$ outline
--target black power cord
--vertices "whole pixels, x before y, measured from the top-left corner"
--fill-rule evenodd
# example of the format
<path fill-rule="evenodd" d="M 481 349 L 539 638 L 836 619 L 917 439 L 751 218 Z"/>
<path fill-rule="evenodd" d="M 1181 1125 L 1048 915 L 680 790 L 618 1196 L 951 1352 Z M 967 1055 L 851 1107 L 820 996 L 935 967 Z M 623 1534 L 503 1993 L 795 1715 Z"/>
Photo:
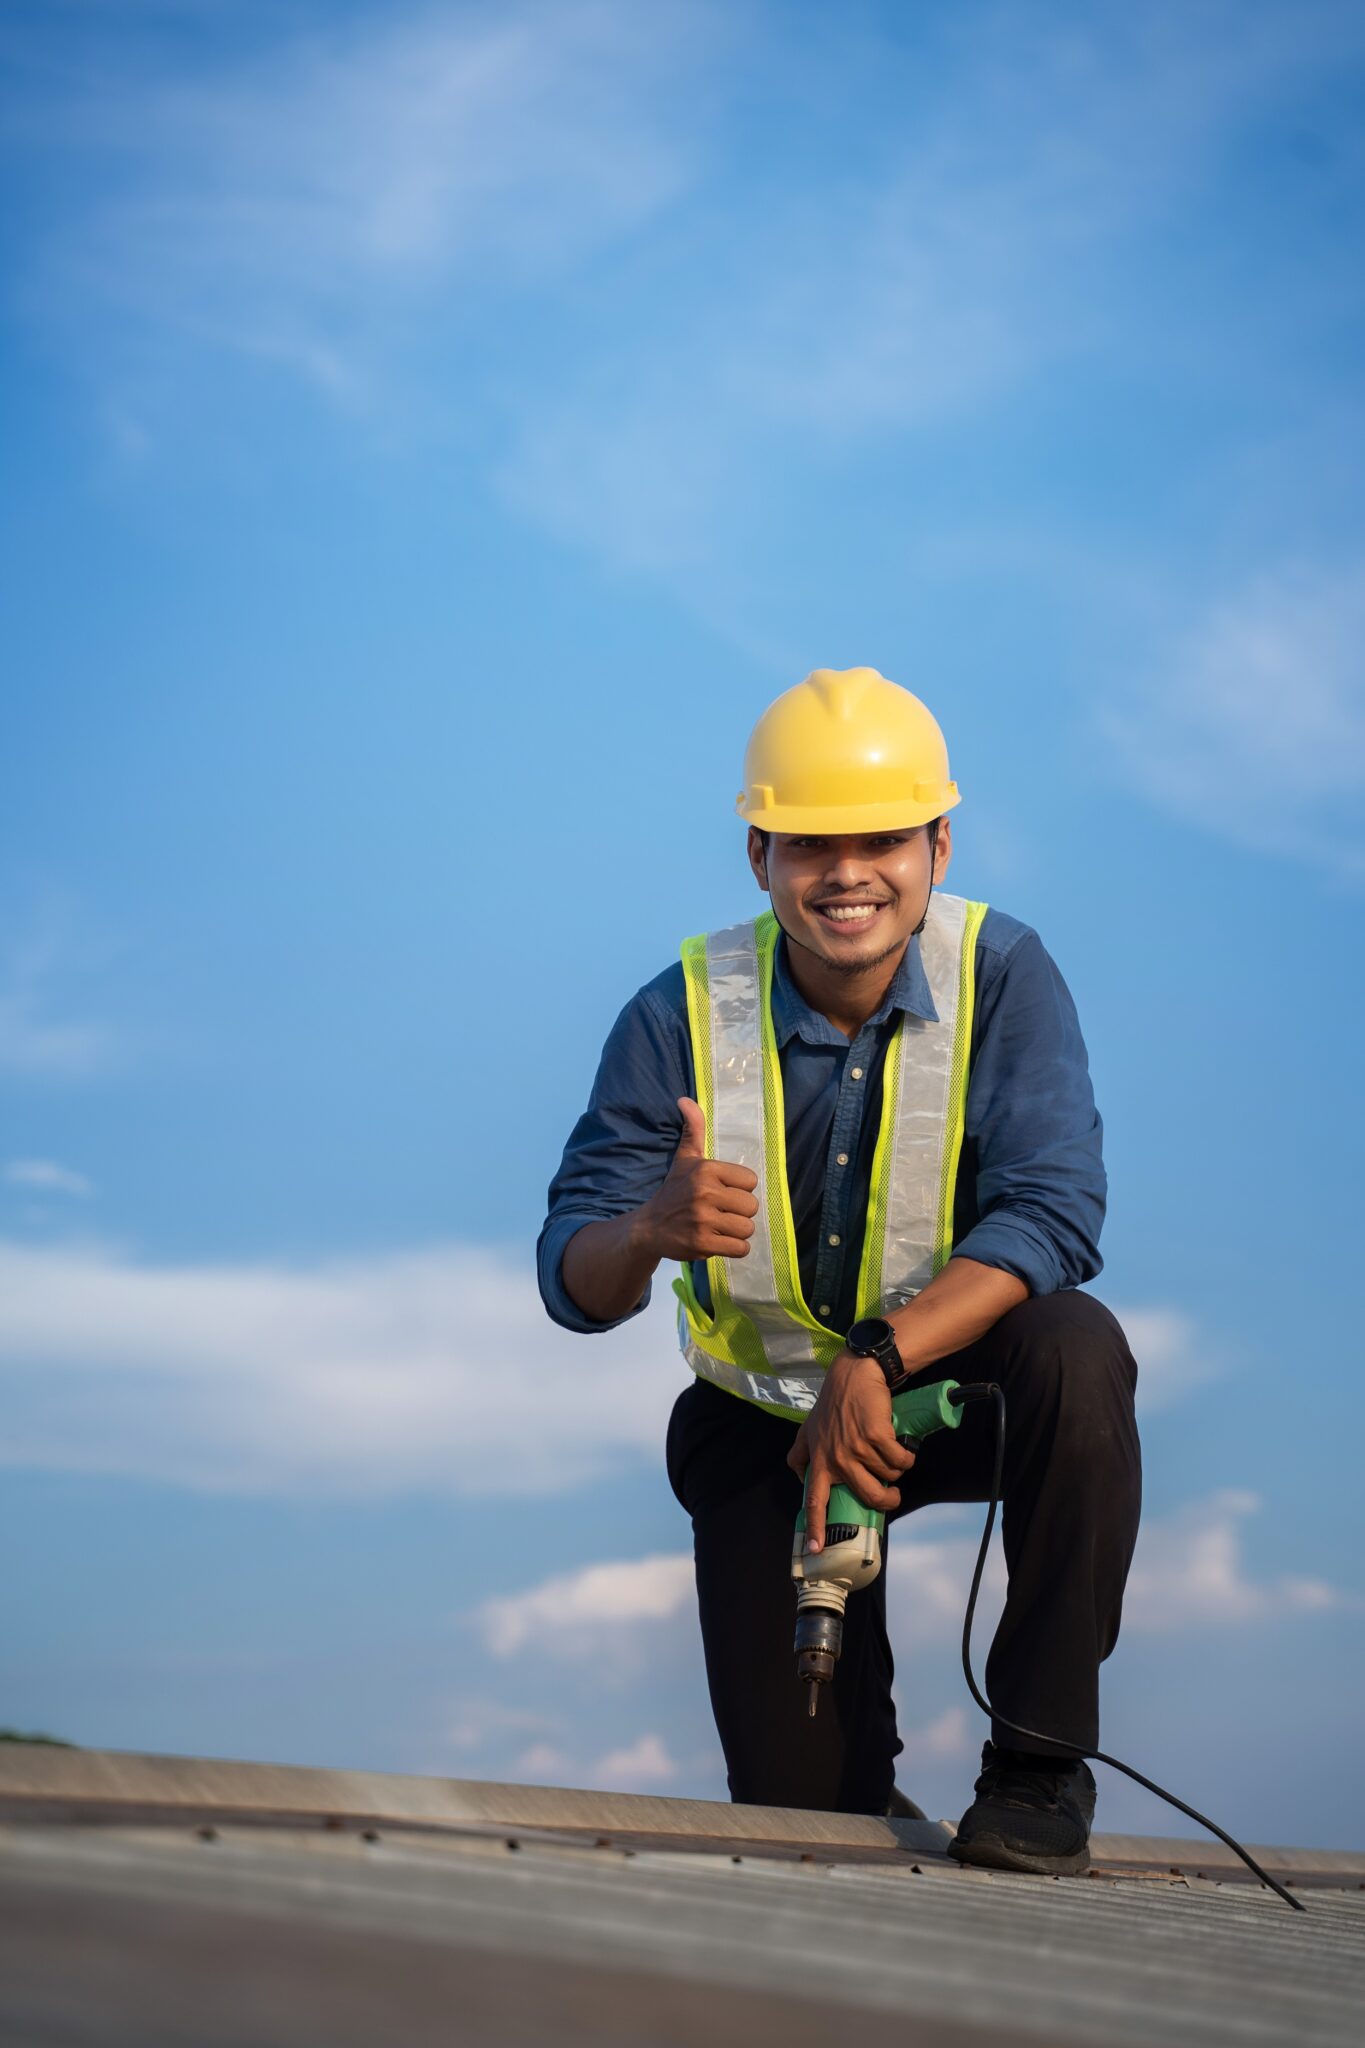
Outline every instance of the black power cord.
<path fill-rule="evenodd" d="M 966 1606 L 962 1642 L 962 1664 L 967 1687 L 977 1706 L 998 1724 L 1031 1741 L 1065 1749 L 1119 1771 L 1196 1822 L 1226 1844 L 1260 1880 L 1293 1909 L 1304 1913 L 1306 1906 L 1260 1866 L 1246 1849 L 1219 1825 L 1135 1769 L 1111 1755 L 1032 1730 L 1010 1720 L 993 1707 L 976 1683 L 971 1664 L 971 1636 L 978 1595 L 1001 1494 L 1006 1436 L 1006 1410 L 1003 1390 L 996 1382 L 961 1385 L 948 1397 L 955 1407 L 974 1400 L 993 1399 L 995 1414 L 995 1450 L 989 1505 Z"/>

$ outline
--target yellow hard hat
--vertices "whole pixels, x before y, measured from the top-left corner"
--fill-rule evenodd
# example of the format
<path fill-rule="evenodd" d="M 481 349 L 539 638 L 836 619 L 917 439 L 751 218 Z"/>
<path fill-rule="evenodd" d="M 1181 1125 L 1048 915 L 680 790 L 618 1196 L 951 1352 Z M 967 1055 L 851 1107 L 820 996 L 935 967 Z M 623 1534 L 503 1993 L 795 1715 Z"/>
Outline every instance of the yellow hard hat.
<path fill-rule="evenodd" d="M 959 791 L 950 777 L 946 742 L 936 719 L 917 697 L 870 667 L 842 670 L 818 669 L 769 705 L 751 734 L 744 764 L 745 786 L 735 802 L 740 816 L 755 827 L 786 834 L 861 834 L 928 823 L 959 803 Z"/>

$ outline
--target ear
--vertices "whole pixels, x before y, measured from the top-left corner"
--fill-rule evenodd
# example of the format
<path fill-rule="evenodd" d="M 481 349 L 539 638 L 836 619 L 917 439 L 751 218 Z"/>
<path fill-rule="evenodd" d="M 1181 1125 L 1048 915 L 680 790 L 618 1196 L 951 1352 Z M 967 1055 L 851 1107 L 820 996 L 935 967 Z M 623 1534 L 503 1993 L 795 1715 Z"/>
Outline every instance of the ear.
<path fill-rule="evenodd" d="M 938 820 L 932 881 L 936 885 L 941 883 L 946 875 L 952 857 L 952 832 L 950 819 L 946 816 Z"/>
<path fill-rule="evenodd" d="M 757 828 L 750 826 L 748 830 L 747 851 L 751 868 L 760 889 L 767 893 L 769 888 L 767 872 L 767 851 L 764 841 Z"/>

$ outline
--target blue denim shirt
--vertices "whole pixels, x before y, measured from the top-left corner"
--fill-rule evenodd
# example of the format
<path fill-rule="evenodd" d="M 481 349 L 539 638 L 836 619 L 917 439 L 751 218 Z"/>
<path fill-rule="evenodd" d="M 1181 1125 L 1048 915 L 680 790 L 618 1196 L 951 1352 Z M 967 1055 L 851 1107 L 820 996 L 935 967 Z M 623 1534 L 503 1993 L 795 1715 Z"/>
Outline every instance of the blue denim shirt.
<path fill-rule="evenodd" d="M 993 908 L 982 921 L 976 951 L 976 994 L 965 1136 L 954 1208 L 954 1253 L 1011 1272 L 1036 1295 L 1078 1285 L 1101 1271 L 1098 1241 L 1105 1208 L 1106 1179 L 1085 1047 L 1070 992 L 1035 931 Z M 783 1078 L 789 1179 L 803 1297 L 821 1319 L 840 1331 L 852 1323 L 887 1045 L 903 1011 L 929 1020 L 937 1017 L 916 939 L 910 942 L 880 1010 L 850 1040 L 804 1001 L 791 977 L 783 938 L 776 951 L 772 1003 Z M 574 1232 L 590 1221 L 615 1218 L 647 1201 L 666 1176 L 682 1131 L 677 1097 L 696 1093 L 681 962 L 664 970 L 625 1005 L 608 1038 L 587 1108 L 573 1129 L 549 1191 L 549 1212 L 538 1242 L 539 1287 L 554 1321 L 581 1333 L 612 1327 L 585 1317 L 563 1288 L 562 1255 Z M 705 1266 L 693 1266 L 700 1300 L 710 1306 Z"/>

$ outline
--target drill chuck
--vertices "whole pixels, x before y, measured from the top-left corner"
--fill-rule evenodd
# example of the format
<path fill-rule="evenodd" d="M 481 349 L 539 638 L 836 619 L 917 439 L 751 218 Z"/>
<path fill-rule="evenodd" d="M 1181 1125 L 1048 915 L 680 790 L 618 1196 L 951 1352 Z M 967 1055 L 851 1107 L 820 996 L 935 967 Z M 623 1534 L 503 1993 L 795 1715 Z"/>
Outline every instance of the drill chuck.
<path fill-rule="evenodd" d="M 798 1604 L 794 1642 L 798 1680 L 809 1687 L 809 1715 L 815 1715 L 821 1685 L 831 1682 L 842 1647 L 843 1627 L 843 1600 L 837 1605 L 823 1604 L 844 1589 L 831 1586 L 804 1587 L 805 1604 Z"/>

